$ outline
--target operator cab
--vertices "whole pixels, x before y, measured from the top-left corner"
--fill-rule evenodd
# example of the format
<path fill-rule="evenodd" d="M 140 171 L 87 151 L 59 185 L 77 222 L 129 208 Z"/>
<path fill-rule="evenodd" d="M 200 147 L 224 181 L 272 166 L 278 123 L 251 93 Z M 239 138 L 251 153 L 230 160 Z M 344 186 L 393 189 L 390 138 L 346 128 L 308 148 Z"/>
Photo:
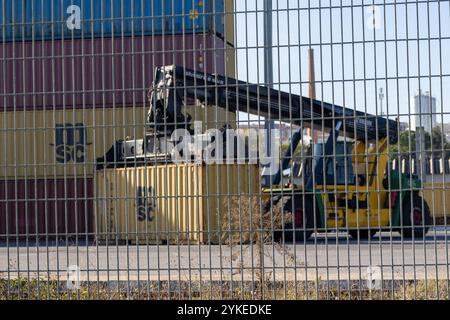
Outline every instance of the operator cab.
<path fill-rule="evenodd" d="M 325 185 L 344 185 L 355 184 L 355 177 L 353 167 L 352 155 L 353 149 L 353 142 L 342 140 L 336 143 L 334 152 L 330 155 L 324 154 L 324 149 L 325 143 L 317 143 L 313 145 L 313 149 L 312 168 L 316 166 L 318 161 L 324 161 Z M 315 177 L 315 181 L 322 181 L 323 176 Z"/>
<path fill-rule="evenodd" d="M 283 171 L 283 185 L 291 184 L 294 185 L 300 185 L 310 177 L 313 171 L 312 169 L 316 166 L 318 161 L 324 161 L 325 173 L 326 180 L 325 184 L 330 185 L 334 185 L 355 184 L 356 178 L 353 166 L 352 155 L 354 142 L 349 140 L 346 141 L 342 140 L 337 142 L 336 147 L 335 154 L 329 155 L 324 155 L 324 142 L 320 142 L 310 145 L 309 150 L 305 152 L 304 158 L 292 160 L 288 168 Z M 315 177 L 315 181 L 321 181 L 324 177 Z M 313 151 L 311 155 L 311 147 Z"/>

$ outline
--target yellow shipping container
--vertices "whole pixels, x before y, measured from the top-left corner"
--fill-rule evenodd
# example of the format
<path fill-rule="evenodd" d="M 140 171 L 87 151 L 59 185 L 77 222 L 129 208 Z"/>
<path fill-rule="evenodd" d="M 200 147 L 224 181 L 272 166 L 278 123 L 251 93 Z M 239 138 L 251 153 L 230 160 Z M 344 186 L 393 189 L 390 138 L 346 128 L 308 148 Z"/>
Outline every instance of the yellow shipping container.
<path fill-rule="evenodd" d="M 234 29 L 235 25 L 234 21 L 235 17 L 235 10 L 234 6 L 235 0 L 225 0 L 225 17 L 224 21 L 225 25 L 225 31 L 226 53 L 226 75 L 229 77 L 236 78 L 236 63 L 235 36 Z"/>
<path fill-rule="evenodd" d="M 2 143 L 0 161 L 0 179 L 17 179 L 79 177 L 93 177 L 96 158 L 103 156 L 116 140 L 123 139 L 128 137 L 143 138 L 148 108 L 138 107 L 128 107 L 126 108 L 111 108 L 51 110 L 4 112 L 0 112 L 0 139 Z M 234 126 L 235 120 L 235 114 L 219 108 L 209 107 L 207 109 L 187 107 L 186 111 L 191 113 L 193 119 L 204 123 L 203 129 L 220 127 L 228 120 Z"/>
<path fill-rule="evenodd" d="M 236 128 L 236 113 L 232 112 L 228 112 L 222 108 L 218 108 L 213 106 L 203 107 L 200 105 L 195 106 L 188 106 L 184 108 L 184 112 L 190 114 L 192 118 L 191 122 L 197 121 L 202 122 L 202 128 L 203 132 L 209 129 L 221 129 L 227 122 L 232 128 Z"/>
<path fill-rule="evenodd" d="M 0 137 L 2 142 L 0 162 L 0 179 L 31 178 L 40 178 L 47 177 L 51 178 L 74 177 L 93 177 L 96 158 L 102 156 L 113 144 L 115 140 L 123 139 L 128 136 L 142 137 L 144 133 L 147 108 L 139 107 L 130 107 L 126 108 L 112 108 L 49 110 L 5 112 L 0 113 L 0 122 L 2 126 Z"/>
<path fill-rule="evenodd" d="M 437 218 L 442 218 L 449 215 L 450 211 L 450 183 L 424 183 L 424 187 L 423 192 L 424 199 L 428 204 L 430 209 L 431 215 Z"/>
<path fill-rule="evenodd" d="M 226 41 L 229 43 L 234 44 L 235 38 L 234 29 L 235 23 L 234 25 L 235 14 L 235 10 L 234 5 L 235 1 L 233 0 L 226 0 L 225 3 L 225 19 L 224 24 L 225 22 Z"/>
<path fill-rule="evenodd" d="M 260 191 L 259 170 L 257 165 L 243 164 L 236 164 L 230 165 L 163 164 L 154 166 L 114 169 L 108 169 L 96 172 L 96 199 L 97 233 L 99 241 L 113 241 L 117 240 L 135 242 L 145 242 L 152 243 L 166 241 L 171 243 L 204 242 L 218 243 L 220 234 L 219 230 L 228 212 L 226 208 L 226 200 L 232 197 L 245 198 L 255 194 Z"/>

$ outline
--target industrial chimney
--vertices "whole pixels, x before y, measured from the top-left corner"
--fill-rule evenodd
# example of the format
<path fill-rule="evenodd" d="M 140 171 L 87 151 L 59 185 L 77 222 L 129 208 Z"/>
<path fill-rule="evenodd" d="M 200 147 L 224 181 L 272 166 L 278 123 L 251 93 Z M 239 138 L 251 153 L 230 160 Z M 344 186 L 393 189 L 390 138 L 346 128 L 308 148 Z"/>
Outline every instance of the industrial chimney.
<path fill-rule="evenodd" d="M 309 98 L 314 99 L 316 99 L 316 93 L 315 74 L 315 70 L 314 53 L 314 49 L 310 48 L 308 50 L 308 88 Z M 306 131 L 306 135 L 310 136 L 314 142 L 317 142 L 318 138 L 318 134 L 312 129 L 307 129 Z"/>

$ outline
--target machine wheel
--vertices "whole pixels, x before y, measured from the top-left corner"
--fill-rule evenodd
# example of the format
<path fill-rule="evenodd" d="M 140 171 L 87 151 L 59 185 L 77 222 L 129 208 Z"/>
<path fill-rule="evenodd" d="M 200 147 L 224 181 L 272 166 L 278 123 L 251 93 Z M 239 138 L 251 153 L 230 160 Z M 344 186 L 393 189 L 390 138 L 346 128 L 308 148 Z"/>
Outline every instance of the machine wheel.
<path fill-rule="evenodd" d="M 367 240 L 367 239 L 371 238 L 375 235 L 377 231 L 376 230 L 368 229 L 357 229 L 355 230 L 349 230 L 348 232 L 353 239 Z"/>
<path fill-rule="evenodd" d="M 406 196 L 403 203 L 403 212 L 402 210 L 403 224 L 401 230 L 401 234 L 406 238 L 424 238 L 429 229 L 429 226 L 431 222 L 430 212 L 428 204 L 421 197 L 417 195 L 413 195 L 412 206 L 411 205 L 411 200 L 410 196 Z M 423 211 L 422 208 L 422 203 L 423 205 Z"/>
<path fill-rule="evenodd" d="M 275 241 L 280 242 L 302 242 L 309 239 L 313 233 L 314 224 L 314 220 L 313 216 L 314 212 L 313 202 L 307 198 L 305 198 L 305 205 L 303 206 L 302 196 L 296 196 L 294 202 L 294 207 L 291 199 L 284 205 L 285 212 L 291 212 L 293 207 L 296 208 L 293 213 L 293 223 L 286 223 L 282 231 L 278 232 L 274 235 Z M 320 210 L 317 207 L 316 210 Z"/>

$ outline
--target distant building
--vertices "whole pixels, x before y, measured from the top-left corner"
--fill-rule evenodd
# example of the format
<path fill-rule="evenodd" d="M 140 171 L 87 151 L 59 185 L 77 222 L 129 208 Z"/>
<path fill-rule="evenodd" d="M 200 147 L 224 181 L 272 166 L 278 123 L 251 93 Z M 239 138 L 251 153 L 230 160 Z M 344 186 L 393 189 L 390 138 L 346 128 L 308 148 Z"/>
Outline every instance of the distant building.
<path fill-rule="evenodd" d="M 447 141 L 450 141 L 450 123 L 442 123 L 444 124 L 439 124 L 440 128 L 442 125 L 443 132 L 445 136 L 447 139 Z"/>
<path fill-rule="evenodd" d="M 420 89 L 419 92 L 413 97 L 411 97 L 410 107 L 411 121 L 411 130 L 416 131 L 416 128 L 423 127 L 426 132 L 431 132 L 432 128 L 436 126 L 436 98 L 432 97 L 428 91 L 423 95 Z"/>
<path fill-rule="evenodd" d="M 400 132 L 403 132 L 408 130 L 409 128 L 409 123 L 405 122 L 399 122 L 399 128 Z"/>

